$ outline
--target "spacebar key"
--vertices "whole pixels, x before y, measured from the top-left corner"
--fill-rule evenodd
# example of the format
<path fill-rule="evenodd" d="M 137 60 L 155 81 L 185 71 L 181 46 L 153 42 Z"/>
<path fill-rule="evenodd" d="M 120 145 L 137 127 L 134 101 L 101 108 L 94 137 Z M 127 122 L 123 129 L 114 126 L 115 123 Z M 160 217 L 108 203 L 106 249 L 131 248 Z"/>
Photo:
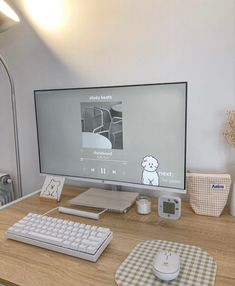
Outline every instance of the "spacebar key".
<path fill-rule="evenodd" d="M 46 243 L 50 243 L 56 245 L 61 246 L 62 239 L 55 237 L 49 236 L 42 234 L 34 232 L 29 232 L 27 236 L 32 239 L 38 240 Z"/>

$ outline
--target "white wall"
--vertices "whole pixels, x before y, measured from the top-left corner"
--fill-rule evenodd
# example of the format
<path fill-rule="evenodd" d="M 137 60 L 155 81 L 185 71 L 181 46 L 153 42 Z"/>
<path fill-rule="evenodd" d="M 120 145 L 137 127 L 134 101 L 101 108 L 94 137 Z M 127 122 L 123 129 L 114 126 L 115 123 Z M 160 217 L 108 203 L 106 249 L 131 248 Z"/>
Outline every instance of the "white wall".
<path fill-rule="evenodd" d="M 56 3 L 66 3 L 66 16 L 64 22 L 54 30 L 47 30 L 29 19 L 23 0 L 15 0 L 14 3 L 26 17 L 21 24 L 6 33 L 0 35 L 0 53 L 4 55 L 14 77 L 16 88 L 20 143 L 24 194 L 31 192 L 41 186 L 42 180 L 39 176 L 33 94 L 33 89 L 74 87 L 85 86 L 164 82 L 173 81 L 188 81 L 188 150 L 187 165 L 190 170 L 229 172 L 235 176 L 235 152 L 226 142 L 222 134 L 224 126 L 226 109 L 235 109 L 235 0 L 79 0 L 61 0 Z M 0 169 L 11 168 L 14 164 L 12 156 L 12 147 L 9 129 L 11 128 L 9 103 L 6 98 L 7 88 L 6 78 L 0 76 L 0 119 L 7 118 L 4 122 L 5 127 L 0 125 L 2 131 L 0 139 Z"/>

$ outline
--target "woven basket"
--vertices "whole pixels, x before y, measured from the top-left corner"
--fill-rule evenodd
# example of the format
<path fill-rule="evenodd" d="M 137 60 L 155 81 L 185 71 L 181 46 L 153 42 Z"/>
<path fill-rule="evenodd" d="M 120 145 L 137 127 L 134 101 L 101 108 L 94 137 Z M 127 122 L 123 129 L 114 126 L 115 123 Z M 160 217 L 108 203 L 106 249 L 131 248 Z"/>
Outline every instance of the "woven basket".
<path fill-rule="evenodd" d="M 231 179 L 230 175 L 226 174 L 209 174 L 191 173 L 187 173 L 187 189 L 188 191 L 190 204 L 195 213 L 201 215 L 216 216 L 220 216 L 225 206 L 227 201 L 231 183 Z"/>

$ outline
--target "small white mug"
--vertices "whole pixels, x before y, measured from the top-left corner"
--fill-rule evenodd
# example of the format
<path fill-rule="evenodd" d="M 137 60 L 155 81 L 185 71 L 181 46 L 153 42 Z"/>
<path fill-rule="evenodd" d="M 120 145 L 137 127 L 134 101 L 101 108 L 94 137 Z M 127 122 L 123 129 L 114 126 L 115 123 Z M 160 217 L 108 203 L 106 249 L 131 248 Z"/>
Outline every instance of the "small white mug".
<path fill-rule="evenodd" d="M 137 209 L 137 213 L 140 214 L 147 214 L 151 213 L 151 201 L 148 197 L 144 196 L 140 196 L 137 200 L 136 203 Z"/>

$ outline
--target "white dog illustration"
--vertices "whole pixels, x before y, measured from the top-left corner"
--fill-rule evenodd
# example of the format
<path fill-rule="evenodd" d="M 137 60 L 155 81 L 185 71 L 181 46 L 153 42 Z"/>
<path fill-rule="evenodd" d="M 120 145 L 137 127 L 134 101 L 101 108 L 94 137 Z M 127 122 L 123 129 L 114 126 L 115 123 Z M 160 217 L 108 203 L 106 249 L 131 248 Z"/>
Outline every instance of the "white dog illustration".
<path fill-rule="evenodd" d="M 159 165 L 158 160 L 152 156 L 145 156 L 142 162 L 142 167 L 144 168 L 142 174 L 142 183 L 146 185 L 151 185 L 158 186 L 159 184 L 159 176 L 156 170 L 158 170 L 157 169 Z"/>
<path fill-rule="evenodd" d="M 61 183 L 60 182 L 53 179 L 51 179 L 45 190 L 43 194 L 48 197 L 52 197 L 53 198 L 58 199 L 58 189 Z"/>

